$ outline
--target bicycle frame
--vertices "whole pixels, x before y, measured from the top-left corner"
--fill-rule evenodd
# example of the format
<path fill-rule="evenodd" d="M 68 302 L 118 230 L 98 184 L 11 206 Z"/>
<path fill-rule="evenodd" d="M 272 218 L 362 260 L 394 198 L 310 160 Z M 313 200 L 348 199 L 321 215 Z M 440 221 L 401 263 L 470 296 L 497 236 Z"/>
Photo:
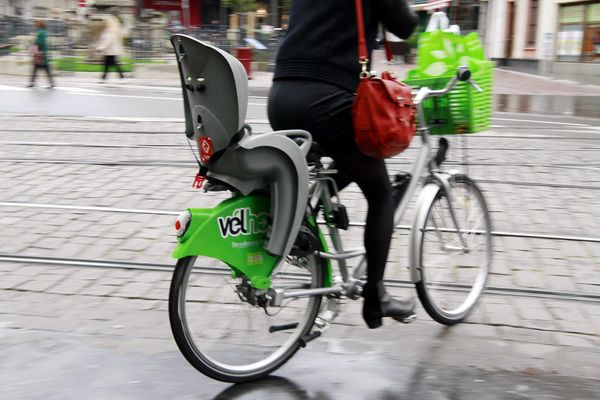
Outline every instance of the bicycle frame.
<path fill-rule="evenodd" d="M 430 188 L 424 187 L 416 205 L 426 204 L 437 191 L 440 186 L 444 189 L 451 212 L 453 222 L 458 232 L 463 250 L 466 250 L 466 244 L 452 205 L 452 198 L 448 174 L 442 174 L 432 158 L 432 149 L 429 130 L 426 124 L 422 103 L 427 97 L 440 96 L 446 94 L 454 87 L 459 78 L 455 75 L 443 90 L 433 90 L 423 87 L 414 95 L 420 128 L 418 132 L 421 139 L 421 146 L 411 169 L 412 178 L 394 214 L 394 227 L 399 224 L 418 185 L 420 179 L 427 169 L 430 176 L 435 182 Z M 337 227 L 330 221 L 325 221 L 329 232 L 334 252 L 317 252 L 318 256 L 324 259 L 337 261 L 342 281 L 329 288 L 304 290 L 287 293 L 277 293 L 276 299 L 280 299 L 314 295 L 343 294 L 350 298 L 356 298 L 360 295 L 362 280 L 366 272 L 366 260 L 364 248 L 345 250 Z M 324 215 L 329 215 L 333 205 L 331 198 L 337 195 L 337 189 L 332 178 L 327 176 L 336 172 L 324 170 L 315 176 L 315 181 L 311 189 L 310 206 L 315 209 L 320 200 L 323 207 Z M 419 240 L 412 240 L 410 252 L 410 276 L 413 283 L 419 282 L 421 278 L 415 255 L 419 250 Z M 353 270 L 351 276 L 346 260 L 362 256 L 357 266 Z M 420 213 L 415 219 L 415 224 L 426 216 L 421 214 L 428 211 L 422 207 L 416 206 Z M 329 188 L 330 184 L 334 189 L 333 194 Z"/>
<path fill-rule="evenodd" d="M 359 284 L 366 271 L 366 260 L 364 248 L 345 250 L 337 227 L 330 221 L 325 221 L 327 226 L 333 247 L 334 252 L 318 252 L 318 256 L 325 259 L 337 261 L 342 281 L 332 288 L 324 289 L 314 289 L 284 294 L 283 298 L 298 297 L 303 295 L 332 294 L 343 294 L 351 298 L 357 298 L 360 294 Z M 422 143 L 416 159 L 411 168 L 411 174 L 414 178 L 410 182 L 403 197 L 394 214 L 394 227 L 399 224 L 417 187 L 419 179 L 427 168 L 431 157 L 431 145 L 429 141 L 429 132 L 426 127 L 419 130 Z M 330 213 L 332 206 L 331 196 L 338 193 L 332 180 L 321 177 L 314 184 L 310 201 L 313 210 L 320 200 L 325 216 Z M 363 256 L 351 275 L 346 262 L 349 259 Z M 328 189 L 327 181 L 331 182 L 334 187 L 334 194 Z M 411 272 L 411 276 L 417 277 L 419 276 Z M 436 179 L 445 180 L 442 176 Z"/>

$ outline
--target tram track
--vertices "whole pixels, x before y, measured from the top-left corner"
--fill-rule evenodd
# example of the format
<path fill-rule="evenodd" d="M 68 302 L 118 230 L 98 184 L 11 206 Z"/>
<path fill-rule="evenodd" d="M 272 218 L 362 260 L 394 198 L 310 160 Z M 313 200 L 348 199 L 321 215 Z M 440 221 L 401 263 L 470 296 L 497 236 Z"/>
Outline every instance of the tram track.
<path fill-rule="evenodd" d="M 89 160 L 67 159 L 51 159 L 29 158 L 0 158 L 0 162 L 18 163 L 27 164 L 48 164 L 63 165 L 67 164 L 72 165 L 84 165 L 107 166 L 132 166 L 136 167 L 145 166 L 154 167 L 171 166 L 180 166 L 197 165 L 193 160 L 185 161 L 170 161 L 148 160 Z"/>
<path fill-rule="evenodd" d="M 182 211 L 168 210 L 158 210 L 136 209 L 107 207 L 64 205 L 59 205 L 32 203 L 14 202 L 0 202 L 0 207 L 34 208 L 67 210 L 81 212 L 104 212 L 115 213 L 138 214 L 154 215 L 175 216 L 179 215 Z M 491 235 L 499 237 L 508 237 L 549 240 L 573 241 L 578 242 L 600 243 L 600 237 L 569 235 L 550 234 L 526 232 L 515 232 L 495 230 Z M 365 226 L 365 222 L 350 222 L 348 226 L 361 228 Z M 399 225 L 395 228 L 404 231 L 410 231 L 412 228 L 408 225 Z M 326 223 L 322 220 L 316 221 L 321 224 Z"/>
<path fill-rule="evenodd" d="M 49 134 L 113 134 L 154 135 L 183 135 L 183 131 L 160 131 L 130 130 L 115 131 L 99 130 L 89 129 L 91 130 L 71 129 L 46 129 L 48 128 L 40 129 L 10 129 L 2 128 L 0 130 L 0 134 L 9 133 L 27 133 L 44 135 Z"/>
<path fill-rule="evenodd" d="M 0 254 L 0 262 L 7 263 L 17 263 L 67 267 L 88 268 L 98 268 L 148 271 L 173 272 L 174 265 L 112 260 L 101 260 L 70 258 L 29 256 L 23 255 Z M 514 287 L 496 286 L 491 285 L 486 288 L 486 295 L 521 297 L 592 303 L 600 303 L 600 295 L 587 293 Z M 196 268 L 195 273 L 229 275 L 230 271 L 227 267 L 211 266 L 204 266 L 200 269 Z M 413 288 L 413 283 L 406 280 L 396 279 L 386 279 L 386 286 L 393 288 Z M 448 285 L 450 290 L 463 290 L 459 285 Z M 301 275 L 288 272 L 287 277 L 293 279 Z"/>
<path fill-rule="evenodd" d="M 65 147 L 88 148 L 124 148 L 128 149 L 145 148 L 174 149 L 187 149 L 189 152 L 189 147 L 186 143 L 181 145 L 175 144 L 171 145 L 167 144 L 122 144 L 87 142 L 86 143 L 80 142 L 42 142 L 20 141 L 0 141 L 0 145 L 19 146 L 42 147 Z"/>
<path fill-rule="evenodd" d="M 197 165 L 195 160 L 191 157 L 187 160 L 154 160 L 150 159 L 136 160 L 98 160 L 47 158 L 23 157 L 19 158 L 5 157 L 7 158 L 0 157 L 0 162 L 25 163 L 65 164 L 115 165 L 132 166 L 143 165 L 156 166 L 171 165 Z M 443 165 L 450 166 L 467 166 L 504 167 L 508 166 L 524 168 L 600 168 L 600 163 L 579 162 L 571 163 L 554 164 L 548 163 L 529 163 L 499 162 L 476 162 L 468 163 L 451 160 L 447 160 Z M 413 163 L 395 160 L 391 159 L 386 163 L 391 166 L 401 166 L 410 167 Z M 141 145 L 138 147 L 153 148 L 161 148 L 160 144 L 156 146 L 148 145 Z M 171 149 L 179 149 L 174 147 L 168 147 Z M 122 147 L 120 146 L 106 146 L 109 147 Z M 101 147 L 99 146 L 87 146 L 90 147 Z"/>
<path fill-rule="evenodd" d="M 57 159 L 21 158 L 0 158 L 0 162 L 10 163 L 29 164 L 76 165 L 105 166 L 103 167 L 158 167 L 197 168 L 197 163 L 193 160 L 178 161 L 178 160 L 163 161 L 157 160 L 91 160 Z M 515 186 L 540 187 L 563 189 L 571 189 L 596 191 L 600 190 L 600 186 L 596 186 L 588 184 L 564 184 L 552 182 L 522 181 L 518 181 L 482 178 L 474 176 L 471 178 L 480 183 Z M 596 166 L 588 163 L 579 163 L 558 165 L 544 164 L 484 163 L 468 163 L 450 162 L 445 163 L 449 166 L 466 166 L 470 167 L 487 166 L 491 166 L 533 168 L 547 168 L 570 169 L 590 170 L 594 171 L 600 169 L 600 165 Z M 405 171 L 410 167 L 411 163 L 394 162 L 388 164 L 400 170 L 403 166 Z"/>
<path fill-rule="evenodd" d="M 547 132 L 553 132 L 553 129 L 545 129 L 545 134 L 518 134 L 496 133 L 497 130 L 528 131 L 541 128 L 538 126 L 522 127 L 505 126 L 493 128 L 492 130 L 478 135 L 468 135 L 469 142 L 493 139 L 502 139 L 545 140 L 553 140 L 560 141 L 571 140 L 600 141 L 600 135 L 590 136 L 582 136 L 550 134 Z M 177 135 L 184 136 L 184 131 L 170 131 L 166 130 L 162 131 L 130 130 L 102 130 L 92 129 L 88 130 L 76 129 L 50 129 L 46 128 L 40 129 L 11 129 L 1 128 L 0 134 L 8 133 L 17 133 L 21 134 L 25 133 L 33 135 L 62 134 L 77 136 L 76 135 L 102 134 L 107 135 L 125 135 L 129 134 L 134 135 Z M 253 122 L 251 126 L 268 126 L 268 122 Z M 593 133 L 596 131 L 582 131 L 582 129 L 572 130 L 572 133 Z M 559 133 L 566 133 L 565 130 L 555 130 Z"/>
<path fill-rule="evenodd" d="M 35 141 L 13 140 L 1 140 L 0 145 L 15 146 L 46 147 L 71 147 L 94 148 L 158 148 L 181 149 L 189 150 L 189 146 L 187 143 L 183 144 L 124 144 L 108 143 L 86 142 L 47 142 Z M 523 152 L 546 152 L 554 150 L 550 148 L 532 148 L 490 147 L 468 146 L 468 151 L 495 151 L 504 152 L 502 151 L 512 152 L 516 151 Z M 600 147 L 580 147 L 569 149 L 561 149 L 561 152 L 593 152 L 600 151 Z M 458 151 L 462 150 L 461 147 L 455 146 Z"/>

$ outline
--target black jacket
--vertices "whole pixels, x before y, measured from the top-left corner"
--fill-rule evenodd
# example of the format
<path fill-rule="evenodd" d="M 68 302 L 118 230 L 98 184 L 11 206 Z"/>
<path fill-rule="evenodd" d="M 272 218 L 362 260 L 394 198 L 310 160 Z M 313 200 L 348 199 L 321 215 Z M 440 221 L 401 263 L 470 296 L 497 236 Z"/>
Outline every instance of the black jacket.
<path fill-rule="evenodd" d="M 313 79 L 335 84 L 350 91 L 354 92 L 358 84 L 360 69 L 358 62 L 357 27 L 356 23 L 355 0 L 292 0 L 288 33 L 281 45 L 277 56 L 274 79 L 294 78 Z M 374 46 L 379 23 L 392 33 L 401 38 L 408 38 L 416 27 L 417 17 L 410 9 L 405 0 L 363 0 L 363 8 L 365 32 L 369 56 Z"/>

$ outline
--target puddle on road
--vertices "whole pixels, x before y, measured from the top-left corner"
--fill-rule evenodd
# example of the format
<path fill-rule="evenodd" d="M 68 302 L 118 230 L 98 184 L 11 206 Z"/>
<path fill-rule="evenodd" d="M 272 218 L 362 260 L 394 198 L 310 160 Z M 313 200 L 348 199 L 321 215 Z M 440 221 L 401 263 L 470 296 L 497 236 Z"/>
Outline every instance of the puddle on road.
<path fill-rule="evenodd" d="M 600 118 L 600 96 L 570 96 L 548 95 L 520 95 L 498 94 L 494 96 L 494 111 L 521 113 L 533 113 L 585 117 Z"/>

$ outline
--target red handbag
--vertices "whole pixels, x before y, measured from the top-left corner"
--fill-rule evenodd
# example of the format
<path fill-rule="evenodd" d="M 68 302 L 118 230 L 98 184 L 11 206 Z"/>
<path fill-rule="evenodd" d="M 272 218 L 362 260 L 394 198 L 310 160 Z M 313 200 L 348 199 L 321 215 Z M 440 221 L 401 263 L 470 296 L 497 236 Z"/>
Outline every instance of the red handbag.
<path fill-rule="evenodd" d="M 367 69 L 367 53 L 361 0 L 355 0 L 358 31 L 359 62 L 362 66 L 359 83 L 353 105 L 353 123 L 355 134 L 355 141 L 359 150 L 367 156 L 378 158 L 387 158 L 397 155 L 408 147 L 416 131 L 415 110 L 410 87 L 396 80 L 394 76 L 388 72 L 383 72 L 380 78 L 371 76 Z"/>

